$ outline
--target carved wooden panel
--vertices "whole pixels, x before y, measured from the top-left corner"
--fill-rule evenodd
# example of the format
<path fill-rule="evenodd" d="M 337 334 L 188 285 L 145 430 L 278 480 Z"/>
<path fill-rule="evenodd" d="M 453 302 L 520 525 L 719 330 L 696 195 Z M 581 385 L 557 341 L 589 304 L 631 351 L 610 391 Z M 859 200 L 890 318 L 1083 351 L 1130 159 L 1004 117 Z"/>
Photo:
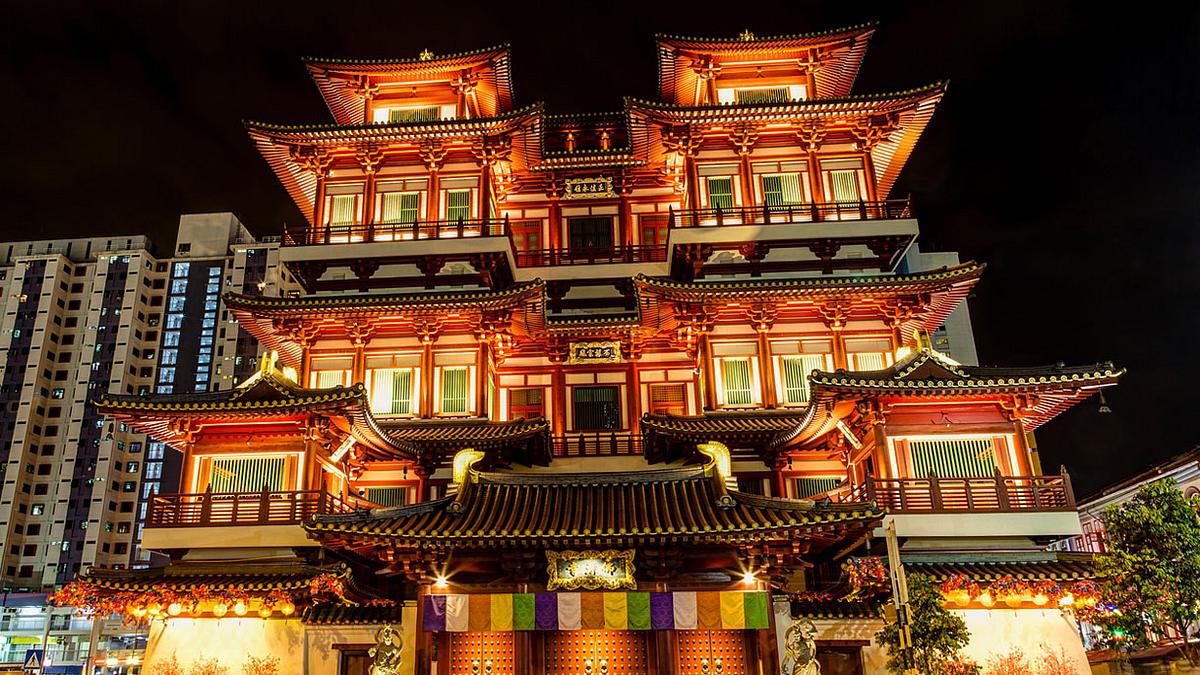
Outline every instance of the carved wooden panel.
<path fill-rule="evenodd" d="M 514 675 L 514 641 L 512 632 L 469 632 L 469 633 L 450 633 L 450 675 Z"/>
<path fill-rule="evenodd" d="M 638 631 L 593 630 L 589 631 L 562 631 L 545 633 L 545 675 L 645 675 L 647 671 L 646 641 L 648 632 Z"/>
<path fill-rule="evenodd" d="M 746 660 L 746 637 L 744 631 L 730 630 L 683 630 L 677 632 L 679 659 L 679 675 L 748 675 Z"/>

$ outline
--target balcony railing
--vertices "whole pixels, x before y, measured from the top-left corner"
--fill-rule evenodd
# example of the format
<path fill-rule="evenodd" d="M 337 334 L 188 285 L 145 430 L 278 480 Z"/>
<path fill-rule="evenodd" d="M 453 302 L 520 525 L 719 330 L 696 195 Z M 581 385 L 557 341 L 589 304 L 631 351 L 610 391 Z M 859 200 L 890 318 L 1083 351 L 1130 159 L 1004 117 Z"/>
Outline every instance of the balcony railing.
<path fill-rule="evenodd" d="M 1075 511 L 1075 499 L 1068 474 L 1064 470 L 1060 476 L 1006 476 L 951 478 L 871 478 L 854 490 L 843 493 L 839 498 L 851 502 L 872 501 L 894 513 L 1008 512 L 1027 511 Z"/>
<path fill-rule="evenodd" d="M 284 246 L 347 243 L 408 241 L 435 239 L 506 236 L 508 232 L 508 217 L 496 219 L 462 219 L 434 221 L 389 222 L 364 224 L 332 224 L 292 231 L 286 228 L 281 239 Z"/>
<path fill-rule="evenodd" d="M 285 525 L 305 522 L 317 514 L 342 513 L 353 510 L 351 506 L 336 496 L 317 490 L 302 491 L 263 491 L 259 492 L 166 494 L 153 497 L 147 517 L 146 526 L 152 528 L 246 525 Z"/>
<path fill-rule="evenodd" d="M 515 252 L 517 267 L 532 267 L 566 265 L 582 265 L 616 263 L 632 263 L 665 262 L 667 258 L 666 246 L 636 245 L 616 245 L 557 249 L 541 249 Z"/>
<path fill-rule="evenodd" d="M 552 438 L 554 456 L 562 457 L 573 456 L 605 456 L 638 455 L 642 454 L 641 436 L 633 434 L 589 434 L 574 436 L 556 436 Z"/>
<path fill-rule="evenodd" d="M 899 219 L 911 217 L 911 206 L 908 199 L 893 200 L 819 203 L 786 205 L 695 209 L 669 212 L 668 227 L 673 228 L 750 224 L 784 224 L 810 222 Z"/>

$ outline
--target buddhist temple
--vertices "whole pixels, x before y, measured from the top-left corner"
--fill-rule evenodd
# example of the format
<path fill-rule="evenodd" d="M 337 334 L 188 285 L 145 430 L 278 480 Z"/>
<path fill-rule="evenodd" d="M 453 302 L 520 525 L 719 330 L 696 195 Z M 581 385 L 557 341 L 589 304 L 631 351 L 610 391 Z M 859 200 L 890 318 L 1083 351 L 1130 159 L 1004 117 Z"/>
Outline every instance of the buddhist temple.
<path fill-rule="evenodd" d="M 1110 364 L 995 367 L 971 365 L 935 339 L 985 273 L 983 262 L 922 268 L 913 264 L 919 230 L 912 203 L 892 189 L 947 89 L 942 82 L 896 92 L 857 93 L 853 85 L 874 25 L 785 36 L 657 37 L 658 97 L 626 100 L 621 110 L 563 115 L 515 98 L 509 46 L 392 60 L 310 59 L 307 64 L 334 121 L 310 127 L 248 122 L 248 135 L 309 222 L 285 233 L 280 255 L 294 287 L 280 296 L 226 293 L 222 305 L 265 349 L 257 373 L 231 391 L 172 395 L 101 395 L 98 410 L 181 451 L 185 460 L 180 492 L 153 497 L 143 544 L 170 557 L 169 566 L 147 570 L 91 569 L 59 596 L 66 602 L 150 625 L 145 664 L 215 659 L 235 672 L 251 658 L 275 657 L 281 673 L 460 675 L 790 675 L 815 658 L 826 674 L 886 673 L 875 634 L 888 619 L 896 564 L 944 583 L 947 604 L 968 619 L 978 660 L 1003 643 L 1050 643 L 1087 667 L 1070 611 L 1089 597 L 1090 557 L 1045 551 L 1045 543 L 1080 532 L 1069 475 L 1042 467 L 1033 431 L 1116 381 L 1124 371 Z M 812 640 L 815 656 L 797 652 L 798 635 Z"/>

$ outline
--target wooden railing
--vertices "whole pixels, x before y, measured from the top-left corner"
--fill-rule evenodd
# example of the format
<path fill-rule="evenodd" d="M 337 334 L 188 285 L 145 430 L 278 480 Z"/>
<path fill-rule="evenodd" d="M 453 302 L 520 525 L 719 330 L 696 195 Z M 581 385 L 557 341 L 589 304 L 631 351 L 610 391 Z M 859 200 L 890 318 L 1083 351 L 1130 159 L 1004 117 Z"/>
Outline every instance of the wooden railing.
<path fill-rule="evenodd" d="M 336 496 L 317 490 L 302 491 L 273 491 L 222 493 L 161 494 L 152 498 L 145 526 L 153 528 L 246 525 L 276 525 L 297 524 L 307 521 L 317 514 L 342 513 L 354 510 L 351 506 Z"/>
<path fill-rule="evenodd" d="M 637 455 L 642 454 L 642 445 L 640 435 L 613 433 L 611 434 L 588 434 L 573 436 L 556 436 L 552 438 L 554 456 L 604 456 Z"/>
<path fill-rule="evenodd" d="M 911 217 L 911 206 L 908 198 L 895 200 L 818 203 L 789 205 L 694 209 L 669 212 L 668 224 L 669 228 L 680 228 L 745 224 L 783 224 L 809 222 L 898 219 Z"/>
<path fill-rule="evenodd" d="M 630 263 L 665 262 L 667 258 L 667 246 L 630 245 L 605 246 L 517 251 L 515 255 L 517 267 L 531 267 L 565 265 L 582 265 L 612 263 Z"/>
<path fill-rule="evenodd" d="M 495 219 L 462 219 L 434 221 L 388 222 L 381 223 L 330 225 L 308 228 L 293 232 L 285 228 L 282 238 L 282 245 L 289 246 L 341 243 L 381 242 L 503 236 L 508 234 L 508 217 Z"/>
<path fill-rule="evenodd" d="M 842 493 L 840 499 L 852 502 L 873 501 L 893 513 L 915 512 L 938 513 L 983 511 L 1007 512 L 1026 511 L 1074 511 L 1075 500 L 1069 476 L 1064 470 L 1060 476 L 1006 476 L 951 478 L 871 478 L 854 490 Z"/>

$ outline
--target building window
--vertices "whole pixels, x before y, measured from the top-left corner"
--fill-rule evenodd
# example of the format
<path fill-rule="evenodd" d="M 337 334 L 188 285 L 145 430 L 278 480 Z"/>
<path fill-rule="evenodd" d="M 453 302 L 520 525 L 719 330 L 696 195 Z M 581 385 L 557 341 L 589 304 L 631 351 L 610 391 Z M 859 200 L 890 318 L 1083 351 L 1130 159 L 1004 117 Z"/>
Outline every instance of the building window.
<path fill-rule="evenodd" d="M 833 201 L 838 202 L 856 202 L 861 200 L 856 171 L 838 170 L 829 173 Z"/>
<path fill-rule="evenodd" d="M 519 253 L 536 251 L 541 249 L 541 221 L 523 221 L 510 224 L 513 243 L 515 251 Z"/>
<path fill-rule="evenodd" d="M 544 417 L 544 409 L 543 402 L 544 392 L 542 388 L 523 388 L 509 390 L 509 419 L 516 419 L 520 418 L 529 419 Z"/>
<path fill-rule="evenodd" d="M 357 219 L 358 203 L 358 194 L 343 194 L 341 195 L 330 195 L 328 203 L 328 212 L 327 223 L 334 226 L 348 226 L 354 224 Z"/>
<path fill-rule="evenodd" d="M 862 201 L 866 193 L 865 176 L 861 160 L 855 159 L 842 159 L 838 160 L 825 160 L 820 163 L 825 185 L 826 199 L 832 202 L 843 202 L 856 203 Z"/>
<path fill-rule="evenodd" d="M 621 428 L 620 394 L 617 386 L 577 386 L 572 389 L 573 413 L 573 429 L 583 431 L 615 430 Z"/>
<path fill-rule="evenodd" d="M 912 477 L 925 478 L 934 475 L 941 477 L 991 477 L 997 473 L 997 456 L 994 437 L 959 437 L 942 439 L 912 439 L 907 441 Z"/>
<path fill-rule="evenodd" d="M 798 477 L 791 480 L 792 490 L 792 498 L 799 499 L 806 499 L 814 496 L 823 494 L 838 487 L 842 480 L 840 477 Z"/>
<path fill-rule="evenodd" d="M 719 373 L 722 385 L 717 388 L 723 396 L 722 404 L 730 406 L 746 406 L 754 404 L 755 397 L 753 371 L 751 358 L 743 356 L 729 357 L 719 359 Z"/>
<path fill-rule="evenodd" d="M 640 227 L 640 243 L 644 246 L 665 246 L 667 242 L 667 215 L 654 214 L 641 216 L 639 221 Z"/>
<path fill-rule="evenodd" d="M 311 369 L 310 386 L 317 388 L 328 388 L 338 386 L 350 386 L 352 376 L 353 358 L 348 356 L 344 357 L 313 359 Z"/>
<path fill-rule="evenodd" d="M 770 103 L 787 102 L 791 101 L 791 93 L 789 88 L 785 86 L 782 87 L 735 89 L 734 94 L 735 101 L 739 104 L 749 104 Z"/>
<path fill-rule="evenodd" d="M 408 487 L 367 487 L 365 498 L 380 506 L 401 506 L 408 503 L 407 497 Z"/>
<path fill-rule="evenodd" d="M 440 106 L 422 106 L 420 107 L 415 107 L 393 108 L 387 109 L 387 123 L 410 123 L 434 121 L 441 119 L 441 111 Z"/>
<path fill-rule="evenodd" d="M 282 456 L 267 456 L 269 457 L 235 458 L 219 457 L 205 458 L 201 460 L 201 472 L 207 464 L 208 474 L 207 484 L 202 486 L 215 493 L 258 492 L 264 490 L 279 491 L 284 490 L 287 484 L 286 478 L 289 472 L 289 458 Z"/>
<path fill-rule="evenodd" d="M 391 192 L 382 194 L 381 213 L 381 223 L 414 223 L 419 219 L 420 193 L 416 192 Z"/>
<path fill-rule="evenodd" d="M 682 383 L 673 383 L 669 384 L 649 384 L 649 401 L 650 413 L 658 415 L 683 415 L 687 414 L 686 397 L 686 385 Z"/>
<path fill-rule="evenodd" d="M 370 395 L 372 411 L 377 414 L 392 415 L 413 415 L 414 384 L 416 380 L 413 368 L 379 368 L 370 370 Z"/>
<path fill-rule="evenodd" d="M 802 341 L 794 347 L 805 352 L 811 351 L 816 353 L 786 354 L 776 356 L 779 375 L 777 388 L 784 404 L 802 404 L 808 402 L 810 394 L 808 376 L 814 370 L 828 371 L 832 369 L 832 356 L 827 352 L 829 345 L 826 341 Z"/>
<path fill-rule="evenodd" d="M 472 214 L 471 209 L 471 190 L 449 190 L 445 192 L 446 200 L 446 220 L 453 222 L 457 222 L 463 220 L 469 220 Z"/>
<path fill-rule="evenodd" d="M 613 222 L 611 217 L 604 216 L 602 217 L 584 217 L 570 218 L 568 222 L 569 234 L 569 243 L 572 250 L 578 250 L 604 248 L 611 248 L 613 241 Z"/>
<path fill-rule="evenodd" d="M 861 339 L 847 339 L 845 343 L 849 369 L 853 371 L 883 370 L 892 364 L 893 358 L 890 339 L 884 338 L 865 338 Z"/>
<path fill-rule="evenodd" d="M 729 210 L 734 207 L 733 179 L 727 176 L 721 177 L 709 177 L 706 179 L 707 201 L 708 207 L 712 209 L 725 210 Z"/>
<path fill-rule="evenodd" d="M 441 403 L 440 412 L 448 414 L 466 414 L 469 410 L 469 397 L 470 393 L 469 378 L 469 368 L 465 366 L 458 367 L 441 367 Z"/>
<path fill-rule="evenodd" d="M 767 206 L 780 206 L 797 205 L 806 203 L 806 195 L 800 173 L 786 173 L 784 174 L 764 175 L 760 178 L 763 195 L 763 203 Z"/>

